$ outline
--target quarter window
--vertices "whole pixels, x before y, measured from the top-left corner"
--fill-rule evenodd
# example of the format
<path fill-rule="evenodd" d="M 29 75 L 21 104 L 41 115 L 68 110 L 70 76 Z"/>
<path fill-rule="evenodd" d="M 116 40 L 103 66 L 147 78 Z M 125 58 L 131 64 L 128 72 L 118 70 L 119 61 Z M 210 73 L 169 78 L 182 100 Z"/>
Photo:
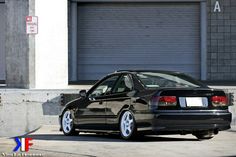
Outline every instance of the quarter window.
<path fill-rule="evenodd" d="M 132 90 L 132 83 L 128 75 L 123 75 L 118 81 L 113 91 L 115 93 L 119 93 L 128 92 Z"/>

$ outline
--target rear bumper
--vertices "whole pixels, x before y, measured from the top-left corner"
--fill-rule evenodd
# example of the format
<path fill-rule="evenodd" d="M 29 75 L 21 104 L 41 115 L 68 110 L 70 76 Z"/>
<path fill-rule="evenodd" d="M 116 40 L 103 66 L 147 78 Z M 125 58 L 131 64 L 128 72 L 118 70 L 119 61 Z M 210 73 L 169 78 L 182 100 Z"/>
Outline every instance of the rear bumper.
<path fill-rule="evenodd" d="M 200 110 L 191 111 L 187 110 L 175 110 L 171 111 L 159 111 L 144 117 L 149 117 L 149 119 L 144 120 L 137 118 L 137 126 L 138 131 L 155 131 L 153 132 L 160 131 L 191 131 L 189 132 L 204 130 L 226 130 L 230 128 L 231 118 L 232 120 L 232 114 L 227 110 L 210 110 L 206 111 Z M 141 115 L 137 116 L 141 118 Z"/>

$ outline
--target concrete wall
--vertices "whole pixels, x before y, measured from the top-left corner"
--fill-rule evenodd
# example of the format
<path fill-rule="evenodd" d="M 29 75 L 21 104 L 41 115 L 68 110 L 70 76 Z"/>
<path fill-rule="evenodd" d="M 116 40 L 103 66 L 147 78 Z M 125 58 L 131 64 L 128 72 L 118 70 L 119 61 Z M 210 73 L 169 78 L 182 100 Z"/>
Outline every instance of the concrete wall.
<path fill-rule="evenodd" d="M 5 35 L 6 29 L 5 31 L 6 27 L 6 7 L 5 3 L 0 3 L 0 22 L 1 20 L 0 25 L 0 85 L 2 80 L 5 80 L 5 70 L 6 72 L 5 67 Z"/>
<path fill-rule="evenodd" d="M 23 90 L 17 89 L 0 89 L 0 136 L 6 136 L 11 137 L 16 136 L 23 135 L 29 132 L 33 131 L 38 128 L 43 124 L 54 124 L 58 125 L 58 116 L 63 106 L 61 106 L 61 93 L 77 93 L 78 95 L 79 90 L 27 90 L 21 89 Z"/>
<path fill-rule="evenodd" d="M 68 6 L 68 0 L 35 0 L 35 13 L 38 17 L 39 23 L 38 27 L 39 31 L 35 38 L 36 42 L 35 56 L 36 60 L 35 59 L 36 67 L 35 65 L 36 75 L 36 84 L 35 88 L 40 89 L 57 89 L 68 88 L 68 25 L 68 15 L 67 10 Z"/>
<path fill-rule="evenodd" d="M 40 127 L 43 121 L 42 120 L 43 113 L 41 103 L 37 101 L 33 102 L 31 101 L 32 99 L 29 101 L 29 99 L 32 94 L 33 93 L 29 94 L 18 92 L 20 93 L 13 91 L 15 92 L 3 92 L 1 93 L 0 114 L 0 136 L 9 136 L 11 137 L 16 136 L 23 135 Z"/>
<path fill-rule="evenodd" d="M 6 17 L 7 21 L 6 28 L 6 43 L 5 47 L 6 55 L 6 83 L 8 87 L 15 87 L 28 88 L 30 83 L 29 82 L 29 39 L 27 35 L 26 34 L 26 30 L 25 17 L 28 15 L 29 11 L 29 1 L 27 0 L 6 0 Z"/>

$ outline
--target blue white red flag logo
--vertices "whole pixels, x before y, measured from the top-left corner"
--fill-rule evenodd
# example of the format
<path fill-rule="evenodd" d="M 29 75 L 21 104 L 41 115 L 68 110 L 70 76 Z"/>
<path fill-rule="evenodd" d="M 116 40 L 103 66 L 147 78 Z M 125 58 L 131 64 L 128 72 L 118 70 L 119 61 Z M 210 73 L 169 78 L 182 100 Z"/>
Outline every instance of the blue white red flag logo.
<path fill-rule="evenodd" d="M 15 152 L 18 151 L 19 148 L 21 151 L 22 152 L 28 152 L 29 151 L 29 147 L 33 145 L 34 144 L 29 142 L 33 140 L 32 138 L 20 138 L 16 137 L 15 140 L 16 144 L 17 144 L 13 151 Z"/>

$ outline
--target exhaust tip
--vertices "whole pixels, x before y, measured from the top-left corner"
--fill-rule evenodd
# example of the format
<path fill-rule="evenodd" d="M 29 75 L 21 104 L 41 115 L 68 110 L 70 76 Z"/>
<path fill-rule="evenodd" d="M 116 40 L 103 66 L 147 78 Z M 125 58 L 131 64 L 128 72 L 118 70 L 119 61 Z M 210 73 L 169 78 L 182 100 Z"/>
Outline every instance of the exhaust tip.
<path fill-rule="evenodd" d="M 218 134 L 219 130 L 218 132 L 218 129 L 214 129 L 214 133 L 215 135 Z"/>

